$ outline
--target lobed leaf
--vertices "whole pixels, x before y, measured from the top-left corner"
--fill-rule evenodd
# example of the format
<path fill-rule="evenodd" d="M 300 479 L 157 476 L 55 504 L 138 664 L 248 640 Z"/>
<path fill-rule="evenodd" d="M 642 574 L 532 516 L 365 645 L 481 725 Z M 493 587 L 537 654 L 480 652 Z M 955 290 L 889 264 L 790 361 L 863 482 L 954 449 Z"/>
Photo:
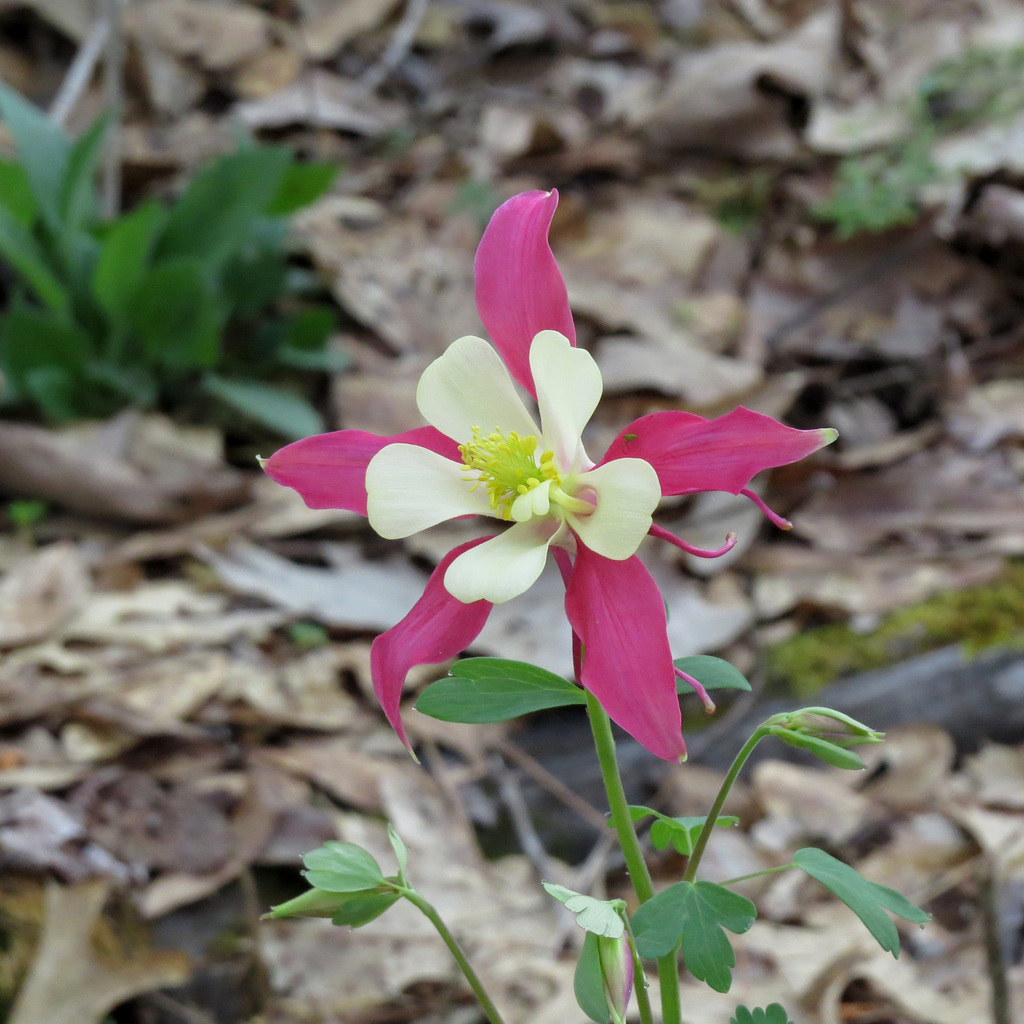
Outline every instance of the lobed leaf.
<path fill-rule="evenodd" d="M 724 930 L 739 934 L 748 931 L 756 917 L 756 909 L 751 901 L 717 884 L 703 881 L 694 883 L 684 881 L 672 885 L 642 905 L 633 916 L 632 925 L 637 949 L 642 957 L 657 958 L 670 954 L 681 940 L 684 961 L 692 974 L 719 992 L 728 992 L 732 981 L 731 969 L 735 966 L 735 955 Z"/>
<path fill-rule="evenodd" d="M 793 860 L 796 865 L 827 888 L 856 914 L 883 948 L 898 958 L 900 946 L 898 930 L 883 910 L 887 910 L 912 922 L 923 925 L 931 916 L 916 906 L 895 890 L 863 878 L 856 870 L 821 850 L 814 848 L 803 848 L 794 854 Z"/>
<path fill-rule="evenodd" d="M 648 807 L 640 805 L 630 805 L 630 813 L 633 821 L 638 821 L 648 816 L 654 816 L 656 820 L 651 829 L 651 839 L 655 849 L 664 850 L 671 844 L 676 851 L 684 856 L 690 856 L 707 816 L 669 817 Z M 739 823 L 737 816 L 723 816 L 717 817 L 716 826 L 733 826 Z"/>
<path fill-rule="evenodd" d="M 625 925 L 620 912 L 626 907 L 622 900 L 603 901 L 574 891 L 554 883 L 542 882 L 543 887 L 554 898 L 565 905 L 567 909 L 577 915 L 576 920 L 578 925 L 589 933 L 615 939 L 619 938 L 624 934 Z"/>

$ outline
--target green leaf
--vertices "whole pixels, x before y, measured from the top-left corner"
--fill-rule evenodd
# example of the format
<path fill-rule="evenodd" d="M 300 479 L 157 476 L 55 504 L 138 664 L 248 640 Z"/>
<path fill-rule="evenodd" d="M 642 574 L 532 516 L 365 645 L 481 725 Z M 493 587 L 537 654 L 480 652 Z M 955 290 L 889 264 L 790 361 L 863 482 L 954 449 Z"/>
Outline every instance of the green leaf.
<path fill-rule="evenodd" d="M 332 918 L 332 924 L 339 926 L 361 927 L 380 916 L 401 898 L 400 894 L 390 890 L 380 892 L 355 893 Z"/>
<path fill-rule="evenodd" d="M 355 844 L 337 841 L 332 841 L 304 855 L 304 863 L 307 869 L 304 873 L 310 884 L 316 888 L 336 893 L 354 892 L 376 888 L 386 881 L 382 871 L 373 856 Z"/>
<path fill-rule="evenodd" d="M 543 887 L 554 898 L 565 905 L 567 909 L 577 915 L 576 920 L 578 925 L 590 933 L 615 939 L 620 938 L 624 933 L 626 927 L 621 916 L 626 904 L 621 900 L 603 901 L 574 891 L 554 883 L 542 882 Z"/>
<path fill-rule="evenodd" d="M 388 837 L 396 857 L 398 864 L 400 877 L 404 878 L 407 869 L 408 853 L 406 845 L 390 823 L 388 825 Z"/>
<path fill-rule="evenodd" d="M 654 816 L 656 820 L 651 829 L 651 839 L 655 849 L 664 850 L 671 844 L 677 852 L 684 856 L 689 856 L 692 852 L 698 836 L 704 825 L 707 816 L 685 817 L 669 817 L 648 807 L 640 805 L 630 805 L 630 813 L 633 821 L 639 821 L 648 816 Z M 718 816 L 715 825 L 721 827 L 738 825 L 739 819 L 734 816 Z"/>
<path fill-rule="evenodd" d="M 322 418 L 304 399 L 297 395 L 258 381 L 227 378 L 208 373 L 203 379 L 203 387 L 210 394 L 247 417 L 268 427 L 285 437 L 297 439 L 323 432 L 325 428 Z"/>
<path fill-rule="evenodd" d="M 67 310 L 69 303 L 68 291 L 65 285 L 52 270 L 46 257 L 33 234 L 5 207 L 0 205 L 0 255 L 21 277 L 42 303 L 54 312 L 61 313 Z"/>
<path fill-rule="evenodd" d="M 579 1007 L 596 1024 L 607 1024 L 611 1018 L 611 1013 L 605 993 L 597 935 L 588 931 L 585 937 L 574 975 L 574 993 Z"/>
<path fill-rule="evenodd" d="M 293 162 L 287 168 L 277 192 L 263 211 L 267 217 L 286 217 L 315 201 L 331 187 L 338 173 L 338 167 L 330 163 L 315 162 L 297 163 Z"/>
<path fill-rule="evenodd" d="M 289 319 L 285 344 L 296 349 L 313 351 L 322 349 L 329 335 L 336 323 L 336 316 L 333 308 L 324 304 L 304 309 Z"/>
<path fill-rule="evenodd" d="M 883 912 L 883 908 L 914 923 L 924 925 L 931 916 L 911 903 L 897 891 L 864 878 L 849 865 L 816 848 L 803 848 L 794 854 L 793 860 L 796 865 L 817 880 L 849 907 L 860 919 L 883 948 L 898 958 L 900 945 L 898 931 L 888 916 Z"/>
<path fill-rule="evenodd" d="M 42 111 L 4 83 L 0 82 L 0 112 L 17 146 L 20 159 L 26 170 L 32 189 L 43 215 L 55 230 L 60 224 L 59 208 L 62 186 L 71 148 L 71 141 L 64 131 Z"/>
<path fill-rule="evenodd" d="M 778 1003 L 773 1003 L 763 1009 L 759 1008 L 751 1010 L 743 1006 L 738 1007 L 730 1024 L 791 1024 L 787 1011 Z"/>
<path fill-rule="evenodd" d="M 349 367 L 350 361 L 346 353 L 331 349 L 315 350 L 299 349 L 288 346 L 282 346 L 277 351 L 276 355 L 280 364 L 299 370 L 333 373 L 343 371 Z"/>
<path fill-rule="evenodd" d="M 156 237 L 166 219 L 166 211 L 157 203 L 146 203 L 112 222 L 102 240 L 92 282 L 94 295 L 98 304 L 113 319 L 120 319 L 130 302 L 139 283 L 148 271 L 149 260 Z"/>
<path fill-rule="evenodd" d="M 137 284 L 126 308 L 127 321 L 142 341 L 144 352 L 153 362 L 169 370 L 182 372 L 216 365 L 220 356 L 221 311 L 207 277 L 203 263 L 197 260 L 176 259 L 161 262 L 146 271 Z"/>
<path fill-rule="evenodd" d="M 493 658 L 470 658 L 458 661 L 450 668 L 451 675 L 428 686 L 416 701 L 416 709 L 439 720 L 475 724 L 503 721 L 538 710 L 585 703 L 584 691 L 555 674 L 523 662 Z"/>
<path fill-rule="evenodd" d="M 16 161 L 0 160 L 0 205 L 4 206 L 18 223 L 25 227 L 30 226 L 38 211 L 38 205 L 34 196 L 27 172 L 22 164 Z"/>
<path fill-rule="evenodd" d="M 20 382 L 25 394 L 37 404 L 47 418 L 56 422 L 68 421 L 76 418 L 78 411 L 76 404 L 77 391 L 74 380 L 70 373 L 61 367 L 52 365 L 34 367 L 25 374 Z"/>
<path fill-rule="evenodd" d="M 279 248 L 261 247 L 230 259 L 225 266 L 222 280 L 224 289 L 235 314 L 240 317 L 253 317 L 280 296 L 285 286 L 287 266 L 283 251 Z"/>
<path fill-rule="evenodd" d="M 279 189 L 291 157 L 288 148 L 277 146 L 252 146 L 218 159 L 199 172 L 184 191 L 171 211 L 157 251 L 158 258 L 201 258 L 211 267 L 219 267 L 227 257 L 243 248 L 249 241 L 257 222 Z"/>
<path fill-rule="evenodd" d="M 723 659 L 705 655 L 676 658 L 674 665 L 700 682 L 706 690 L 725 689 L 751 690 L 751 685 L 741 673 L 731 664 Z M 677 692 L 684 694 L 692 692 L 692 688 L 685 680 L 677 679 Z"/>
<path fill-rule="evenodd" d="M 109 113 L 103 113 L 93 123 L 71 147 L 61 183 L 60 193 L 58 197 L 58 210 L 61 222 L 65 229 L 81 228 L 96 211 L 96 172 L 111 119 Z"/>
<path fill-rule="evenodd" d="M 54 367 L 73 377 L 80 373 L 90 353 L 90 339 L 81 329 L 58 314 L 31 306 L 23 300 L 15 300 L 2 322 L 0 333 L 0 364 L 12 379 L 19 382 L 34 369 Z"/>
<path fill-rule="evenodd" d="M 637 949 L 641 956 L 654 959 L 671 953 L 681 938 L 684 961 L 692 974 L 719 992 L 728 992 L 732 981 L 731 970 L 735 965 L 735 956 L 724 929 L 740 934 L 748 931 L 756 917 L 756 909 L 751 901 L 717 884 L 702 881 L 675 883 L 643 904 L 633 916 L 632 923 Z"/>

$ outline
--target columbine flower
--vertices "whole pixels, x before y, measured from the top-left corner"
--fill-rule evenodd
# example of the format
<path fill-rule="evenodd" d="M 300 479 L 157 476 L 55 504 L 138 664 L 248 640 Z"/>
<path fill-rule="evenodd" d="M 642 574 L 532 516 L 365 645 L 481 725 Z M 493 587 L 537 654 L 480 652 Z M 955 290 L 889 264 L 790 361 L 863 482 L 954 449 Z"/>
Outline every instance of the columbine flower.
<path fill-rule="evenodd" d="M 687 412 L 666 411 L 644 416 L 625 427 L 599 462 L 589 459 L 580 436 L 602 395 L 602 377 L 590 353 L 575 347 L 575 332 L 564 283 L 547 241 L 558 193 L 529 192 L 513 197 L 496 211 L 482 238 L 475 260 L 477 306 L 495 347 L 476 337 L 461 337 L 424 371 L 417 390 L 417 407 L 430 425 L 387 438 L 349 429 L 308 438 L 283 448 L 263 464 L 272 478 L 297 490 L 311 508 L 346 508 L 364 514 L 381 537 L 399 539 L 460 515 L 479 514 L 509 525 L 494 536 L 459 545 L 441 561 L 409 615 L 374 641 L 371 660 L 374 687 L 390 723 L 408 744 L 398 709 L 405 677 L 411 666 L 448 660 L 469 646 L 480 632 L 493 605 L 521 595 L 536 581 L 552 548 L 566 583 L 566 612 L 578 643 L 585 651 L 578 677 L 616 722 L 656 755 L 673 761 L 685 757 L 663 599 L 635 552 L 648 532 L 695 554 L 713 557 L 730 549 L 734 536 L 713 553 L 696 549 L 651 522 L 661 496 L 720 490 L 754 499 L 776 524 L 789 527 L 746 488 L 759 471 L 797 461 L 835 439 L 834 430 L 796 430 L 743 407 L 712 421 Z M 513 378 L 535 399 L 540 423 L 517 392 Z"/>

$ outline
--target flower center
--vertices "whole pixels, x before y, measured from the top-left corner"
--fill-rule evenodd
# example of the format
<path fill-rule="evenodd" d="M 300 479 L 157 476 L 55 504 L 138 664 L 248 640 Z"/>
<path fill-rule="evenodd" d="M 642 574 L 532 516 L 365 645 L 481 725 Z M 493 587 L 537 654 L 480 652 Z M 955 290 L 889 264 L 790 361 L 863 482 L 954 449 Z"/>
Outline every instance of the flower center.
<path fill-rule="evenodd" d="M 537 457 L 538 438 L 534 436 L 521 437 L 514 431 L 505 436 L 497 430 L 487 435 L 482 434 L 478 427 L 473 427 L 473 440 L 459 447 L 466 471 L 463 478 L 472 482 L 471 491 L 483 484 L 489 492 L 491 508 L 505 520 L 511 519 L 511 506 L 518 497 L 528 493 L 546 480 L 558 483 L 560 476 L 554 462 L 554 452 L 546 451 Z"/>

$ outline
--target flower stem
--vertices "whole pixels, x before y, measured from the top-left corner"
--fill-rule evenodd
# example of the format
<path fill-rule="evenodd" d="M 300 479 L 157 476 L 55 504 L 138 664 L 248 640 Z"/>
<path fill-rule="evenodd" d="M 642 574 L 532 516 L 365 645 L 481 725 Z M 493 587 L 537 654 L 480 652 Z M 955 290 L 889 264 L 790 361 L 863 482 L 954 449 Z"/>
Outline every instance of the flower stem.
<path fill-rule="evenodd" d="M 469 984 L 484 1012 L 490 1024 L 504 1024 L 502 1017 L 484 988 L 480 979 L 470 964 L 454 936 L 445 924 L 435 908 L 414 888 L 402 887 L 401 892 L 404 897 L 421 911 L 433 925 L 445 943 Z"/>
<path fill-rule="evenodd" d="M 654 895 L 653 884 L 634 827 L 618 767 L 610 720 L 597 699 L 588 691 L 584 691 L 597 753 L 611 813 L 611 822 L 616 831 L 634 889 L 641 905 Z M 662 1024 L 680 1024 L 679 978 L 676 954 L 674 952 L 657 960 L 662 1003 Z M 644 1024 L 650 1023 L 650 1007 L 646 1007 L 648 1016 L 644 1017 L 644 1004 L 639 998 L 638 983 L 638 1004 Z"/>
<path fill-rule="evenodd" d="M 695 843 L 682 879 L 689 882 L 694 881 L 701 858 L 729 793 L 744 764 L 757 744 L 770 730 L 763 724 L 751 736 L 735 757 L 723 782 Z"/>

